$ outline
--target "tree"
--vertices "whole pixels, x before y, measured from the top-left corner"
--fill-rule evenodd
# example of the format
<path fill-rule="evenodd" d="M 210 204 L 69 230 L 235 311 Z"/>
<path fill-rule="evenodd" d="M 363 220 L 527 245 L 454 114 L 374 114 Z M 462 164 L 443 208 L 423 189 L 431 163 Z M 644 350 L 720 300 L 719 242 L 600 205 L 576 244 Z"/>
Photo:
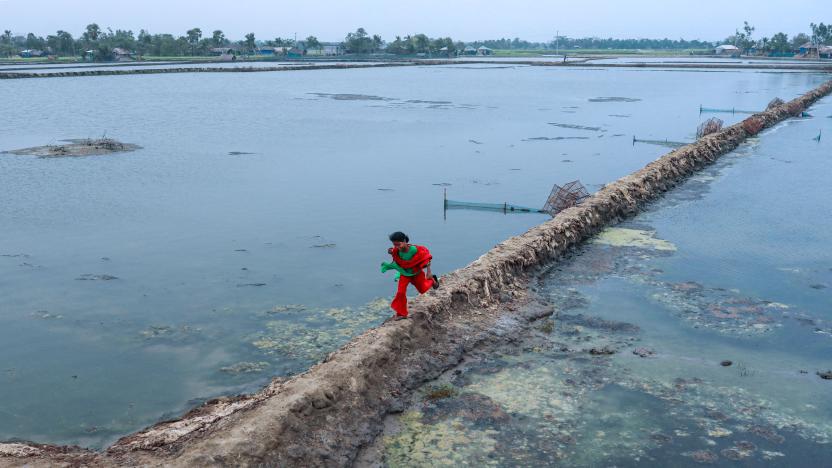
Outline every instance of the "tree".
<path fill-rule="evenodd" d="M 353 53 L 367 53 L 371 52 L 373 45 L 372 39 L 368 37 L 367 31 L 363 28 L 358 28 L 355 33 L 348 33 L 345 39 L 345 43 L 344 44 L 347 51 Z"/>
<path fill-rule="evenodd" d="M 5 30 L 2 36 L 0 36 L 0 52 L 8 57 L 12 56 L 15 50 L 14 46 L 12 44 L 12 32 L 9 30 Z"/>
<path fill-rule="evenodd" d="M 200 28 L 194 28 L 186 31 L 187 40 L 191 47 L 191 55 L 195 55 L 195 49 L 199 42 L 202 37 L 202 32 Z"/>
<path fill-rule="evenodd" d="M 746 21 L 744 21 L 743 31 L 736 30 L 733 39 L 733 44 L 739 48 L 744 52 L 742 53 L 748 53 L 749 49 L 754 46 L 754 42 L 752 38 L 752 33 L 754 32 L 755 28 Z"/>
<path fill-rule="evenodd" d="M 381 36 L 376 34 L 377 35 L 373 35 L 372 40 L 372 47 L 373 51 L 377 51 L 380 50 L 384 43 L 383 38 L 382 40 Z"/>
<path fill-rule="evenodd" d="M 255 35 L 254 33 L 249 33 L 245 35 L 245 40 L 244 44 L 248 50 L 253 52 L 256 48 L 256 44 Z"/>
<path fill-rule="evenodd" d="M 823 23 L 818 24 L 810 23 L 810 29 L 812 33 L 812 40 L 816 45 L 828 43 L 832 38 L 832 25 L 826 25 Z"/>
<path fill-rule="evenodd" d="M 314 36 L 310 36 L 305 39 L 306 46 L 309 50 L 310 49 L 321 51 L 322 46 L 318 39 Z"/>
<path fill-rule="evenodd" d="M 26 38 L 25 45 L 26 49 L 36 49 L 41 50 L 45 48 L 45 42 L 43 38 L 39 37 L 32 33 L 28 33 Z"/>
<path fill-rule="evenodd" d="M 153 36 L 151 36 L 147 30 L 141 29 L 138 36 L 136 45 L 137 51 L 140 55 L 144 55 L 152 50 L 153 40 Z"/>
<path fill-rule="evenodd" d="M 212 34 L 212 39 L 211 39 L 213 47 L 223 47 L 226 43 L 226 38 L 222 30 L 215 30 Z"/>
<path fill-rule="evenodd" d="M 86 26 L 86 30 L 82 36 L 85 41 L 89 42 L 93 42 L 97 41 L 101 32 L 99 27 L 95 22 Z"/>
<path fill-rule="evenodd" d="M 415 49 L 416 53 L 424 53 L 429 51 L 430 39 L 424 34 L 418 34 L 413 36 L 411 40 Z"/>
<path fill-rule="evenodd" d="M 806 43 L 810 41 L 810 37 L 803 33 L 800 33 L 792 38 L 791 43 L 793 49 L 797 49 Z"/>
<path fill-rule="evenodd" d="M 784 53 L 789 52 L 791 48 L 788 37 L 785 33 L 779 32 L 774 34 L 769 42 L 769 46 L 773 52 L 778 53 Z"/>

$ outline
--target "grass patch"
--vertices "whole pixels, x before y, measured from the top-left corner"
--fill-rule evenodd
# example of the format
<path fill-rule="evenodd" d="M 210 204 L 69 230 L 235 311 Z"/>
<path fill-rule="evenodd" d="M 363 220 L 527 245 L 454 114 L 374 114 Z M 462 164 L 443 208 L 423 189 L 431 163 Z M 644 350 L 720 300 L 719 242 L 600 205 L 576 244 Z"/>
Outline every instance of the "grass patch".
<path fill-rule="evenodd" d="M 449 384 L 443 384 L 441 385 L 432 385 L 425 388 L 424 393 L 424 399 L 430 401 L 434 401 L 442 399 L 450 398 L 456 396 L 458 392 L 456 388 Z"/>

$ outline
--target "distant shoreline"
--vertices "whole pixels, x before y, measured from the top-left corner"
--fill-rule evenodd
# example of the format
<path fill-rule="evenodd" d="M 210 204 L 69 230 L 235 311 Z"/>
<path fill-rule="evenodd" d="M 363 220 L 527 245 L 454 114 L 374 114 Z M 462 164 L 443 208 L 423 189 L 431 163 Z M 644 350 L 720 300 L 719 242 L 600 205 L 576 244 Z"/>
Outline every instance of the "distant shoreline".
<path fill-rule="evenodd" d="M 278 66 L 202 67 L 156 68 L 151 67 L 171 64 L 171 62 L 144 64 L 137 62 L 121 64 L 105 64 L 94 68 L 129 66 L 142 66 L 147 68 L 124 70 L 79 70 L 50 73 L 7 71 L 0 70 L 0 79 L 49 78 L 171 73 L 236 73 L 363 68 L 378 68 L 419 65 L 500 64 L 564 67 L 689 69 L 788 70 L 832 72 L 832 62 L 816 62 L 796 63 L 792 62 L 756 63 L 701 63 L 677 62 L 593 63 L 587 60 L 582 61 L 508 60 L 482 58 L 465 60 L 453 59 L 434 59 L 378 61 L 371 63 L 364 61 L 338 61 L 331 63 L 312 61 L 303 61 L 293 62 L 289 65 Z M 233 62 L 223 62 L 210 61 L 202 63 L 228 64 Z"/>

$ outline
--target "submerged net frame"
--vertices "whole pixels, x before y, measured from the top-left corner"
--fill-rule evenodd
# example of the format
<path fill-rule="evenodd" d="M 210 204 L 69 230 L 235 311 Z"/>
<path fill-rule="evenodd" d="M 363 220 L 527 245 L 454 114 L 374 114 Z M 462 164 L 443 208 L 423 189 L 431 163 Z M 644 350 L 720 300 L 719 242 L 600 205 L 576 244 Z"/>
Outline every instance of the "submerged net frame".
<path fill-rule="evenodd" d="M 522 213 L 542 212 L 536 209 L 507 203 L 491 203 L 469 202 L 445 199 L 444 204 L 445 209 L 466 209 L 473 210 L 494 211 L 506 213 L 511 213 L 515 212 Z"/>
<path fill-rule="evenodd" d="M 736 108 L 729 109 L 707 108 L 700 105 L 699 110 L 700 114 L 705 113 L 720 113 L 743 114 L 757 114 L 762 112 L 760 111 L 755 111 L 735 109 Z M 796 116 L 805 117 L 812 117 L 809 113 L 804 111 L 794 110 L 790 108 L 789 112 Z M 776 107 L 777 103 L 775 101 L 779 100 L 779 98 L 775 98 L 769 105 L 766 110 L 770 110 L 772 107 Z"/>
<path fill-rule="evenodd" d="M 637 143 L 642 143 L 649 144 L 671 148 L 679 148 L 690 143 L 667 140 L 669 139 L 661 140 L 639 139 L 634 136 L 633 139 L 633 146 Z"/>
<path fill-rule="evenodd" d="M 562 187 L 556 184 L 554 185 L 550 194 L 542 210 L 554 217 L 559 212 L 570 207 L 575 206 L 590 196 L 586 188 L 582 185 L 580 181 L 576 180 L 567 183 Z"/>

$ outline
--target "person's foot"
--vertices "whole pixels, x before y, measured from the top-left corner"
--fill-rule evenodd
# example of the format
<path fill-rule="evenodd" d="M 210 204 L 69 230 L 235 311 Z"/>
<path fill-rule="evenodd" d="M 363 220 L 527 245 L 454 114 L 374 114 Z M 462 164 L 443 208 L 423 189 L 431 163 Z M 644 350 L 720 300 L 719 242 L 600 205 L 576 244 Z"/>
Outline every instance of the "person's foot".
<path fill-rule="evenodd" d="M 404 320 L 408 318 L 407 316 L 395 315 L 392 317 L 392 321 L 395 321 Z"/>
<path fill-rule="evenodd" d="M 439 279 L 436 275 L 432 275 L 433 281 L 432 287 L 433 289 L 437 289 L 440 287 L 440 283 Z"/>

